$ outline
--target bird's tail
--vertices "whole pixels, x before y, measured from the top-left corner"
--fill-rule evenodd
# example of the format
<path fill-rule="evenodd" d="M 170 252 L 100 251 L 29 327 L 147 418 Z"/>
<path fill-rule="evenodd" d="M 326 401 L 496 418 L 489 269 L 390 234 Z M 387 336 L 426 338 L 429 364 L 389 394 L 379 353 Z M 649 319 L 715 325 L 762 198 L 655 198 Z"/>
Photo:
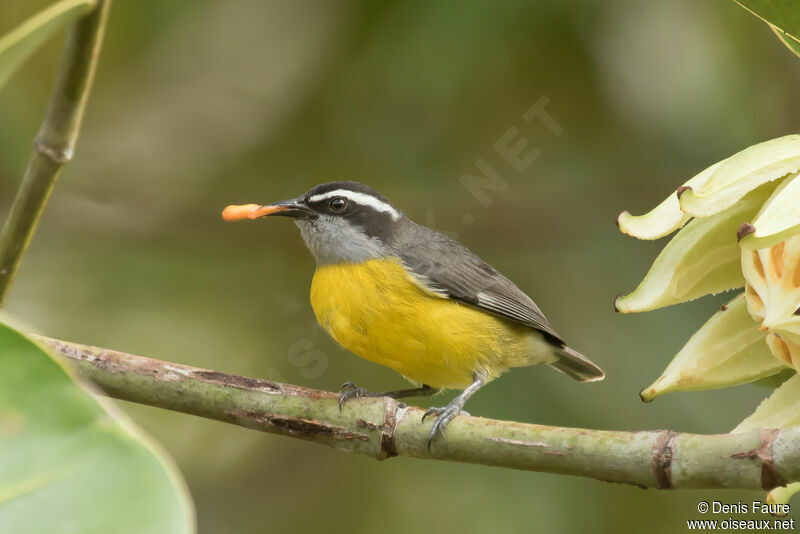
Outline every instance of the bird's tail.
<path fill-rule="evenodd" d="M 605 372 L 583 355 L 568 347 L 564 346 L 556 350 L 557 360 L 549 365 L 553 368 L 567 375 L 576 380 L 583 382 L 588 382 L 599 381 L 605 378 Z"/>

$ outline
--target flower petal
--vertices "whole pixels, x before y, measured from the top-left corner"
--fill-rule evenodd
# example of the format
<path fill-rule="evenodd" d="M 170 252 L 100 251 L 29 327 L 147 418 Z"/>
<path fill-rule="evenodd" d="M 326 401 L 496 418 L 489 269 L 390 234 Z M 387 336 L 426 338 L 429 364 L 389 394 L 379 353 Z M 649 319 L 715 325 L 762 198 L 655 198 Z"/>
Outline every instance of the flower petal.
<path fill-rule="evenodd" d="M 769 332 L 766 337 L 766 341 L 773 355 L 781 361 L 795 368 L 800 367 L 800 344 L 798 338 L 790 335 L 784 332 Z"/>
<path fill-rule="evenodd" d="M 636 290 L 629 295 L 617 298 L 614 308 L 623 313 L 647 311 L 695 299 L 711 293 L 716 293 L 744 286 L 744 280 L 741 270 L 741 255 L 737 242 L 736 231 L 743 221 L 750 220 L 774 190 L 776 184 L 767 184 L 748 195 L 730 209 L 711 217 L 693 220 L 677 233 L 657 257 L 648 273 Z"/>
<path fill-rule="evenodd" d="M 800 234 L 771 247 L 757 250 L 742 250 L 742 269 L 746 282 L 746 294 L 748 309 L 754 320 L 759 324 L 762 331 L 768 332 L 766 340 L 775 357 L 800 370 Z"/>
<path fill-rule="evenodd" d="M 749 249 L 755 249 L 768 248 L 788 239 L 800 232 L 800 174 L 796 173 L 784 181 L 764 205 L 752 224 L 753 231 L 744 237 L 741 241 L 741 247 Z"/>
<path fill-rule="evenodd" d="M 769 248 L 754 250 L 741 250 L 742 271 L 748 286 L 747 291 L 751 313 L 754 319 L 768 328 L 776 328 L 786 323 L 792 323 L 800 306 L 800 235 Z"/>
<path fill-rule="evenodd" d="M 800 483 L 793 483 L 784 487 L 780 487 L 773 490 L 767 494 L 767 504 L 788 504 L 789 500 L 797 493 L 800 492 Z"/>
<path fill-rule="evenodd" d="M 635 216 L 626 211 L 622 212 L 617 219 L 617 225 L 623 233 L 644 240 L 654 240 L 663 237 L 684 226 L 692 217 L 681 211 L 678 195 L 674 192 L 658 206 L 645 215 Z M 718 162 L 700 173 L 685 183 L 678 191 L 682 191 L 686 188 L 695 189 L 703 185 L 723 162 Z"/>
<path fill-rule="evenodd" d="M 680 207 L 686 214 L 696 217 L 707 217 L 718 213 L 730 207 L 752 190 L 765 183 L 773 181 L 800 170 L 800 135 L 793 134 L 752 146 L 724 160 L 707 181 L 697 189 L 685 190 L 680 197 Z"/>
<path fill-rule="evenodd" d="M 759 428 L 783 428 L 800 425 L 800 375 L 795 375 L 774 391 L 772 395 L 763 401 L 753 414 L 740 423 L 732 432 L 745 432 Z M 800 483 L 794 483 L 784 487 L 775 489 L 768 493 L 767 501 L 774 503 L 787 503 L 792 496 L 800 491 Z"/>
<path fill-rule="evenodd" d="M 659 379 L 640 393 L 642 400 L 648 402 L 667 392 L 699 390 L 719 388 L 756 381 L 784 370 L 786 366 L 774 358 L 764 340 L 765 334 L 752 319 L 748 312 L 745 296 L 741 293 L 697 331 L 667 367 Z"/>
<path fill-rule="evenodd" d="M 795 375 L 775 390 L 769 397 L 762 401 L 754 413 L 741 422 L 731 433 L 738 433 L 745 432 L 759 428 L 784 428 L 794 426 L 800 426 L 800 375 Z"/>

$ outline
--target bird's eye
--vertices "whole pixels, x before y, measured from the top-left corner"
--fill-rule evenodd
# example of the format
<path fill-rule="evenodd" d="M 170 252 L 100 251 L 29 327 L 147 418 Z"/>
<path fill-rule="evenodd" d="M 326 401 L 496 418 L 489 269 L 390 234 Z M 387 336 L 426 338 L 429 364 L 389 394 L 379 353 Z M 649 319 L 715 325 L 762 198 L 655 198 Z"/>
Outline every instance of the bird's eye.
<path fill-rule="evenodd" d="M 341 212 L 347 207 L 347 202 L 344 198 L 340 197 L 335 197 L 330 200 L 329 205 L 330 209 L 335 212 Z"/>

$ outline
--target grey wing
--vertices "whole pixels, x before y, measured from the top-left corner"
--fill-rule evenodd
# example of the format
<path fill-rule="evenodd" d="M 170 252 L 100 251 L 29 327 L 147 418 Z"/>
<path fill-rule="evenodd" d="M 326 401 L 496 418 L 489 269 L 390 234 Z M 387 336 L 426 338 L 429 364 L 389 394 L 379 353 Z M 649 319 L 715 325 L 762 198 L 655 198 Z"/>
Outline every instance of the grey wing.
<path fill-rule="evenodd" d="M 395 246 L 395 252 L 410 271 L 418 277 L 429 287 L 447 297 L 464 302 L 486 311 L 531 327 L 544 333 L 555 343 L 562 346 L 564 342 L 554 330 L 536 304 L 512 282 L 458 242 L 428 228 L 411 223 L 414 227 L 409 227 L 400 246 Z"/>

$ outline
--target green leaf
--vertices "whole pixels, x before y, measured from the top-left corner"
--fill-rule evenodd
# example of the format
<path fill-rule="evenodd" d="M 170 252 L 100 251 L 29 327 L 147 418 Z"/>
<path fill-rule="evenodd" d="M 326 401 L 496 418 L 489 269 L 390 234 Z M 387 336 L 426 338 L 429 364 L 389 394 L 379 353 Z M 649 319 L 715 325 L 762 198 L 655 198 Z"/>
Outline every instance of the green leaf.
<path fill-rule="evenodd" d="M 770 27 L 779 39 L 796 55 L 800 58 L 800 42 L 799 42 L 788 35 L 774 26 L 770 25 Z"/>
<path fill-rule="evenodd" d="M 751 219 L 774 190 L 778 183 L 767 184 L 746 196 L 730 209 L 711 217 L 695 219 L 678 232 L 664 248 L 637 289 L 629 295 L 618 297 L 615 303 L 616 309 L 622 313 L 643 312 L 692 300 L 708 294 L 713 294 L 744 286 L 744 280 L 741 268 L 741 255 L 737 240 L 737 230 L 742 223 Z"/>
<path fill-rule="evenodd" d="M 166 456 L 118 413 L 112 414 L 113 405 L 103 403 L 79 387 L 64 369 L 37 344 L 5 325 L 0 324 L 0 532 L 34 534 L 80 533 L 85 534 L 180 534 L 194 532 L 193 508 L 182 479 Z"/>
<path fill-rule="evenodd" d="M 800 232 L 800 174 L 795 174 L 787 178 L 766 202 L 752 223 L 753 232 L 745 236 L 741 241 L 741 246 L 750 250 L 768 248 L 787 240 Z"/>
<path fill-rule="evenodd" d="M 698 330 L 667 367 L 659 379 L 640 393 L 642 400 L 648 402 L 667 392 L 713 389 L 751 382 L 776 374 L 788 368 L 773 355 L 765 341 L 766 333 L 760 330 L 758 325 L 749 314 L 745 297 L 741 293 Z"/>
<path fill-rule="evenodd" d="M 62 0 L 53 4 L 27 20 L 5 35 L 0 38 L 0 86 L 1 88 L 19 66 L 45 41 L 57 31 L 71 22 L 90 12 L 96 5 L 96 0 Z"/>
<path fill-rule="evenodd" d="M 721 212 L 729 208 L 751 191 L 763 184 L 777 180 L 800 170 L 800 135 L 793 134 L 751 146 L 724 160 L 709 179 L 699 188 L 685 190 L 680 197 L 680 208 L 684 212 L 695 217 L 707 217 Z"/>
<path fill-rule="evenodd" d="M 785 45 L 796 54 L 800 55 L 800 10 L 792 2 L 771 0 L 734 0 L 741 6 L 768 24 Z"/>

